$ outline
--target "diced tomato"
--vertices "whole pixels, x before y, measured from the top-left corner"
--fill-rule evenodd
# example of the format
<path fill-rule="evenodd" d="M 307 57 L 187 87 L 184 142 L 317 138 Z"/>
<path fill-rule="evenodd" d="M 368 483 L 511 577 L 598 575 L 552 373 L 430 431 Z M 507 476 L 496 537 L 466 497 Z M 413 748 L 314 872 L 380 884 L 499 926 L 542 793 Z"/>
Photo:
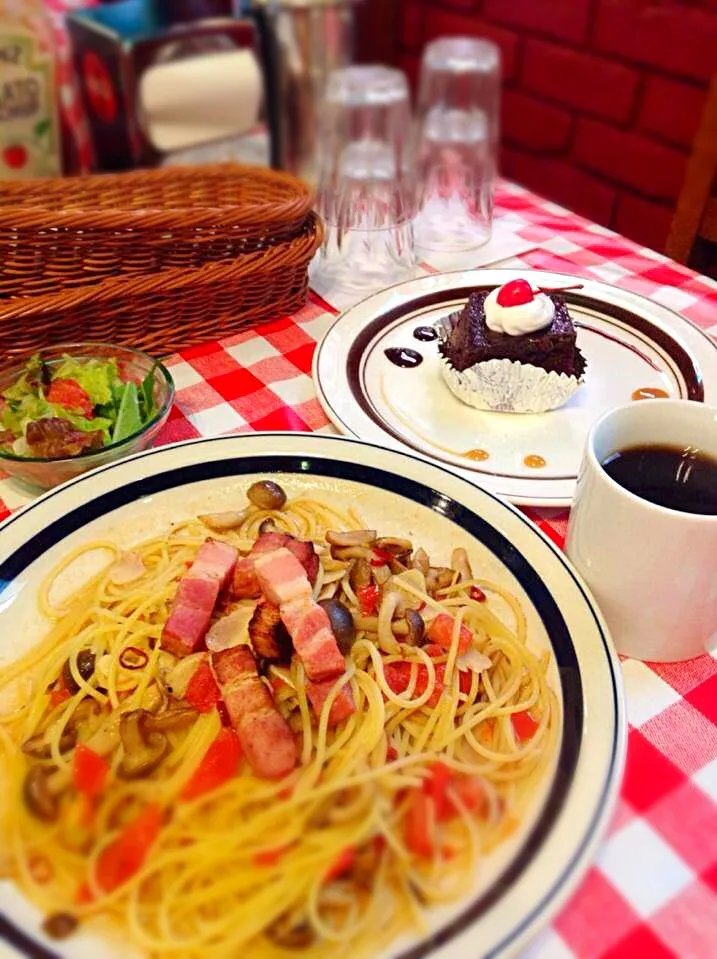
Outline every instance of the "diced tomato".
<path fill-rule="evenodd" d="M 142 867 L 151 848 L 158 836 L 162 825 L 162 813 L 160 807 L 154 802 L 144 808 L 100 854 L 97 865 L 97 881 L 103 890 L 111 892 L 129 880 Z"/>
<path fill-rule="evenodd" d="M 441 613 L 430 624 L 427 634 L 429 640 L 438 645 L 446 652 L 450 649 L 455 621 L 449 614 Z M 458 652 L 462 653 L 467 651 L 471 644 L 473 638 L 471 630 L 466 626 L 462 624 L 460 628 L 458 643 Z"/>
<path fill-rule="evenodd" d="M 472 670 L 459 670 L 459 686 L 460 692 L 466 695 L 469 695 L 472 687 Z"/>
<path fill-rule="evenodd" d="M 88 394 L 76 380 L 70 379 L 57 379 L 52 381 L 47 394 L 48 402 L 62 406 L 70 410 L 78 412 L 87 418 L 91 418 L 94 410 L 94 405 Z"/>
<path fill-rule="evenodd" d="M 441 822 L 450 819 L 453 814 L 453 807 L 447 795 L 447 790 L 454 780 L 454 774 L 450 768 L 441 762 L 436 762 L 430 765 L 430 776 L 424 780 L 423 788 L 434 804 L 436 821 Z"/>
<path fill-rule="evenodd" d="M 388 746 L 386 754 L 386 758 L 387 762 L 391 762 L 395 761 L 398 757 L 398 751 L 392 746 Z"/>
<path fill-rule="evenodd" d="M 434 643 L 428 643 L 423 646 L 423 650 L 429 657 L 433 659 L 439 658 L 445 656 L 445 651 L 441 647 Z"/>
<path fill-rule="evenodd" d="M 217 705 L 221 698 L 221 694 L 210 666 L 207 662 L 202 662 L 190 678 L 184 697 L 189 704 L 199 712 L 209 712 Z"/>
<path fill-rule="evenodd" d="M 356 846 L 349 846 L 340 852 L 323 877 L 323 882 L 329 882 L 345 874 L 353 865 L 356 859 Z"/>
<path fill-rule="evenodd" d="M 276 866 L 293 844 L 288 844 L 257 853 L 252 857 L 252 861 L 255 866 Z"/>
<path fill-rule="evenodd" d="M 375 615 L 378 611 L 378 607 L 380 598 L 380 588 L 376 583 L 364 586 L 358 587 L 356 593 L 362 615 L 367 616 Z"/>
<path fill-rule="evenodd" d="M 90 799 L 99 795 L 103 790 L 110 768 L 108 761 L 89 747 L 83 744 L 78 744 L 74 750 L 72 766 L 73 782 L 78 791 Z"/>
<path fill-rule="evenodd" d="M 222 728 L 214 741 L 209 747 L 198 767 L 184 788 L 181 795 L 183 799 L 188 800 L 194 799 L 216 789 L 235 776 L 242 754 L 241 746 L 237 734 L 231 728 Z"/>
<path fill-rule="evenodd" d="M 384 664 L 384 674 L 389 687 L 396 695 L 400 695 L 408 689 L 410 683 L 412 664 L 406 660 L 393 663 Z M 438 702 L 444 687 L 445 664 L 439 664 L 434 667 L 435 671 L 435 684 L 434 689 L 426 704 L 434 707 Z M 428 684 L 428 670 L 424 664 L 420 663 L 417 666 L 417 673 L 412 698 L 418 698 L 426 691 Z"/>
<path fill-rule="evenodd" d="M 486 601 L 487 597 L 485 593 L 479 586 L 473 585 L 469 591 L 469 595 L 472 600 L 476 601 L 481 603 Z"/>
<path fill-rule="evenodd" d="M 452 788 L 455 792 L 462 803 L 470 812 L 484 813 L 487 805 L 487 797 L 484 785 L 478 777 L 472 776 L 461 776 L 456 778 L 452 784 Z"/>
<path fill-rule="evenodd" d="M 433 856 L 435 844 L 434 838 L 435 830 L 435 811 L 430 797 L 420 789 L 411 789 L 405 821 L 405 842 L 409 851 L 419 856 L 429 858 Z"/>
<path fill-rule="evenodd" d="M 52 690 L 50 697 L 51 706 L 56 707 L 69 699 L 71 694 L 66 688 L 62 687 Z"/>
<path fill-rule="evenodd" d="M 79 905 L 91 904 L 94 900 L 94 896 L 88 883 L 83 883 L 78 889 L 75 898 L 75 903 Z"/>
<path fill-rule="evenodd" d="M 395 557 L 388 551 L 375 547 L 373 549 L 373 557 L 370 562 L 372 567 L 377 567 L 389 564 Z"/>
<path fill-rule="evenodd" d="M 539 723 L 528 710 L 519 712 L 511 713 L 511 721 L 515 735 L 519 742 L 526 742 L 532 738 L 539 726 Z"/>

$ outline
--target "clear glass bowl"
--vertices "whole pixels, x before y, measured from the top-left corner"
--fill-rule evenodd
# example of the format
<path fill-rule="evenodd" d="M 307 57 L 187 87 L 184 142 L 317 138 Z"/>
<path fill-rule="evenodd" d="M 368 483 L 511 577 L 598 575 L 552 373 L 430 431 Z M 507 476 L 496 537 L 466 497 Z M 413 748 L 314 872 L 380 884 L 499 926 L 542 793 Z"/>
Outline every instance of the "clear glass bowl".
<path fill-rule="evenodd" d="M 13 477 L 35 488 L 47 490 L 92 469 L 141 451 L 150 445 L 166 421 L 174 398 L 174 385 L 170 374 L 164 366 L 142 351 L 104 343 L 80 342 L 59 344 L 12 358 L 12 364 L 0 369 L 0 394 L 17 380 L 31 355 L 38 354 L 48 365 L 60 361 L 66 353 L 75 359 L 116 359 L 124 377 L 138 381 L 143 380 L 154 367 L 154 398 L 157 411 L 151 420 L 130 436 L 97 450 L 86 451 L 75 456 L 59 458 L 24 457 L 0 450 L 0 468 Z"/>

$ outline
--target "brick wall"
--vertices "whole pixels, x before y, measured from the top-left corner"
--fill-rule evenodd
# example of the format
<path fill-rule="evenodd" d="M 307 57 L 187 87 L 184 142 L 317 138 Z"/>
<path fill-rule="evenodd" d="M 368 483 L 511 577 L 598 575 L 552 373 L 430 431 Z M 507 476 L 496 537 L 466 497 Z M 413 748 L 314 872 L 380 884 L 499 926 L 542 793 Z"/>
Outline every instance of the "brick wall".
<path fill-rule="evenodd" d="M 509 177 L 656 250 L 663 248 L 710 77 L 717 69 L 717 0 L 397 0 L 400 20 L 397 60 L 415 83 L 424 42 L 442 35 L 471 35 L 487 37 L 499 45 L 503 59 L 502 171 Z"/>

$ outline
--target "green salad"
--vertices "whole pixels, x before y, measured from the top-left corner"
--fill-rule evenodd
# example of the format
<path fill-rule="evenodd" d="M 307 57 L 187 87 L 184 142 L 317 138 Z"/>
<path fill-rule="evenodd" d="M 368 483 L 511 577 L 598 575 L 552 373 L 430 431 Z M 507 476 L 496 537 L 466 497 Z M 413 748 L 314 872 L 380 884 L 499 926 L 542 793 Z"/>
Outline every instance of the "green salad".
<path fill-rule="evenodd" d="M 135 433 L 150 421 L 157 411 L 154 396 L 154 367 L 140 383 L 124 376 L 116 359 L 77 359 L 65 354 L 62 359 L 48 363 L 35 354 L 28 362 L 18 380 L 0 394 L 0 448 L 19 456 L 36 457 L 67 457 L 116 443 Z"/>

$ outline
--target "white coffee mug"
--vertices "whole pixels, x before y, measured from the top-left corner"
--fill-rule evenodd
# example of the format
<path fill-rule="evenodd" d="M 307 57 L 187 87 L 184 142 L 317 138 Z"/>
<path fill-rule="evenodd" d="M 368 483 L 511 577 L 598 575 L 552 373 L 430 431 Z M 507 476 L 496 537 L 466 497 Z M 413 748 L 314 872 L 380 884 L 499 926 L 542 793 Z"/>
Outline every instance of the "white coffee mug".
<path fill-rule="evenodd" d="M 683 449 L 690 446 L 717 460 L 717 410 L 694 401 L 645 400 L 615 409 L 601 418 L 590 430 L 578 480 L 576 497 L 570 517 L 566 546 L 567 554 L 592 590 L 607 621 L 618 652 L 636 659 L 668 662 L 686 660 L 717 647 L 717 516 L 682 512 L 654 504 L 626 490 L 609 476 L 601 464 L 614 452 L 637 446 L 663 445 Z"/>

